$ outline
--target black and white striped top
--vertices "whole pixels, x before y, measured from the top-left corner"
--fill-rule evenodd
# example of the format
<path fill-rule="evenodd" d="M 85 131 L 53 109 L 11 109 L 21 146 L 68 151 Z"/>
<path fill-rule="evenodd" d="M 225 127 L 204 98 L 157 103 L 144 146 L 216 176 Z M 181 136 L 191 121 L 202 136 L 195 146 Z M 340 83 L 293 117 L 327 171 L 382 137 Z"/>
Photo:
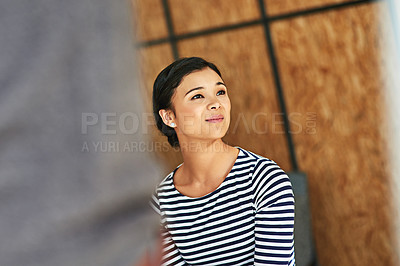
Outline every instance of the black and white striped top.
<path fill-rule="evenodd" d="M 173 176 L 178 167 L 166 177 L 159 185 L 151 200 L 151 205 L 161 217 L 163 248 L 163 260 L 162 265 L 233 265 L 295 265 L 294 252 L 294 199 L 291 184 L 288 177 L 282 169 L 273 161 L 238 147 L 239 152 L 238 156 L 231 170 L 225 179 L 216 190 L 202 197 L 192 198 L 181 194 L 175 187 L 173 183 Z"/>

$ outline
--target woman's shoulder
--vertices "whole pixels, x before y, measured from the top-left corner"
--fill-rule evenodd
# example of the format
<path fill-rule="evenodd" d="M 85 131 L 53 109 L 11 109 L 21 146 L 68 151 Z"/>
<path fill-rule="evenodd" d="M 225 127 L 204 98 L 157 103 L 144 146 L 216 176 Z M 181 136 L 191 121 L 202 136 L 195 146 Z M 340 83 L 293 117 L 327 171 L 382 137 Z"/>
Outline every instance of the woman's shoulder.
<path fill-rule="evenodd" d="M 263 176 L 272 175 L 276 176 L 281 175 L 285 178 L 287 176 L 284 170 L 273 160 L 269 158 L 255 153 L 239 147 L 237 147 L 241 150 L 242 158 L 237 158 L 242 161 L 243 168 L 247 168 L 247 171 L 251 172 L 252 180 L 258 176 Z"/>
<path fill-rule="evenodd" d="M 237 146 L 236 148 L 238 148 L 241 152 L 239 153 L 239 157 L 238 159 L 244 160 L 250 162 L 255 165 L 263 164 L 267 163 L 276 164 L 276 162 L 269 158 L 255 153 L 253 152 Z"/>
<path fill-rule="evenodd" d="M 169 187 L 172 185 L 173 185 L 173 177 L 178 168 L 183 164 L 181 163 L 172 171 L 165 176 L 160 182 L 157 186 L 157 190 L 159 190 L 164 188 Z"/>
<path fill-rule="evenodd" d="M 287 197 L 288 201 L 292 201 L 293 195 L 291 184 L 290 180 L 288 176 L 274 160 L 268 158 L 246 150 L 242 149 L 246 157 L 251 159 L 252 162 L 249 171 L 251 171 L 251 182 L 255 197 L 254 199 L 256 210 L 263 206 L 272 204 L 283 197 Z"/>

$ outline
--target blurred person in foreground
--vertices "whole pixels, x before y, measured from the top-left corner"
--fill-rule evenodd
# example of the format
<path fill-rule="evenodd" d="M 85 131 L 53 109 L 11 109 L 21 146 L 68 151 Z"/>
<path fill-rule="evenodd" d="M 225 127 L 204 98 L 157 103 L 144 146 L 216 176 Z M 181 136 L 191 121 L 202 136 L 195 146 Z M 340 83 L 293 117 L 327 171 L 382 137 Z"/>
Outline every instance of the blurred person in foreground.
<path fill-rule="evenodd" d="M 5 0 L 0 2 L 0 33 L 1 37 L 0 62 L 0 137 L 0 266 L 126 266 L 137 260 L 142 248 L 149 222 L 142 208 L 158 181 L 161 171 L 147 151 L 121 150 L 125 143 L 141 143 L 146 141 L 142 121 L 132 121 L 132 117 L 142 118 L 144 109 L 138 83 L 132 38 L 131 8 L 128 1 L 88 0 L 65 1 L 61 0 Z M 110 148 L 120 144 L 120 151 Z M 127 119 L 120 123 L 124 114 Z M 133 133 L 126 134 L 127 129 Z"/>

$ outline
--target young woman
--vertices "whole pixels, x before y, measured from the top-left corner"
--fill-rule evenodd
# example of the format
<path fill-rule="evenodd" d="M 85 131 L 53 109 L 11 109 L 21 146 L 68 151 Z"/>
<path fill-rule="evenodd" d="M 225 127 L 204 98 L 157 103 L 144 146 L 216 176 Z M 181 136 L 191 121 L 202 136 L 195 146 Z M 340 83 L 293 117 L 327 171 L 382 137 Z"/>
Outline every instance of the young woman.
<path fill-rule="evenodd" d="M 226 144 L 221 139 L 227 132 L 230 122 L 231 103 L 228 94 L 228 90 L 217 67 L 213 64 L 197 57 L 179 59 L 167 67 L 157 76 L 153 89 L 153 109 L 157 126 L 173 147 L 179 146 L 184 162 L 162 180 L 153 196 L 151 204 L 160 216 L 161 226 L 162 260 L 161 265 L 294 265 L 294 239 L 293 235 L 294 217 L 294 199 L 290 181 L 284 171 L 273 161 L 239 147 L 233 147 Z"/>

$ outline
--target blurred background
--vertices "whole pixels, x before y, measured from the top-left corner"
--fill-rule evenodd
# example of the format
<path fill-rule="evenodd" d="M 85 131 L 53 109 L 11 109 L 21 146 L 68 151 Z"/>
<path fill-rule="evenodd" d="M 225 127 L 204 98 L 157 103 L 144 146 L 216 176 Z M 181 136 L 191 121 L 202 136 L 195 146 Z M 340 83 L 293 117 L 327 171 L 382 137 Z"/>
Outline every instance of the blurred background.
<path fill-rule="evenodd" d="M 172 149 L 155 128 L 151 110 L 152 84 L 157 74 L 177 57 L 200 56 L 214 63 L 220 68 L 232 102 L 231 128 L 224 140 L 231 145 L 239 146 L 274 160 L 288 173 L 302 172 L 307 175 L 312 236 L 319 265 L 399 265 L 400 153 L 399 22 L 400 4 L 393 0 L 296 0 L 69 0 L 1 0 L 0 5 L 0 137 L 0 265 L 77 265 L 133 265 L 153 239 L 152 232 L 157 220 L 146 207 L 148 198 L 158 182 L 181 162 L 179 151 Z"/>

